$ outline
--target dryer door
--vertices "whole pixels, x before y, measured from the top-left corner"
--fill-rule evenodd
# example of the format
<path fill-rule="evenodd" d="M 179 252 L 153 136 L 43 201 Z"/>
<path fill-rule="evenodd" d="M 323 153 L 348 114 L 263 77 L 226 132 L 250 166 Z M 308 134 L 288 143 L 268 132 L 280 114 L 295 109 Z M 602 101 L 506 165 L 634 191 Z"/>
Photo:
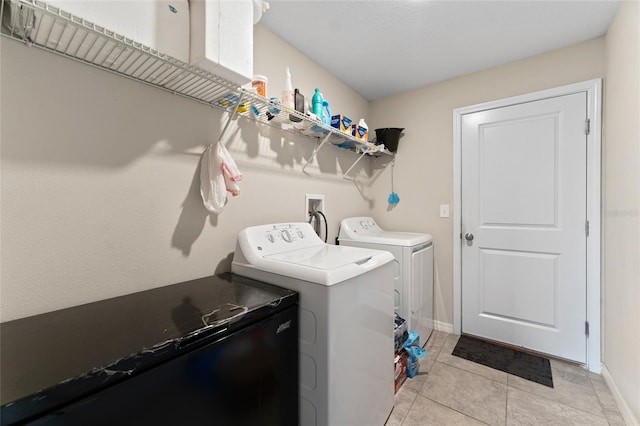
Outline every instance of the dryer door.
<path fill-rule="evenodd" d="M 413 331 L 419 334 L 420 338 L 420 344 L 424 346 L 430 336 L 434 326 L 433 309 L 433 248 L 432 241 L 413 248 L 411 256 L 411 264 L 410 301 L 411 313 L 410 325 Z"/>

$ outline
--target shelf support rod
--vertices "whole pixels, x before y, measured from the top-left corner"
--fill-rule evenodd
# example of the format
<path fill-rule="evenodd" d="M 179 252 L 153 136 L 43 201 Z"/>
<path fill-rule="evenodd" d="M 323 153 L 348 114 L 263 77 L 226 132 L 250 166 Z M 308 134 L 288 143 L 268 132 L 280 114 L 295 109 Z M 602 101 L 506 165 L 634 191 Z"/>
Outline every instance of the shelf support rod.
<path fill-rule="evenodd" d="M 343 175 L 343 178 L 346 179 L 350 171 L 365 157 L 366 153 L 367 152 L 363 152 L 356 160 Z"/>
<path fill-rule="evenodd" d="M 225 125 L 219 136 L 218 141 L 219 142 L 221 141 L 228 128 L 228 127 L 231 122 L 235 117 L 237 113 L 238 108 L 241 103 L 243 96 L 243 92 L 239 94 L 238 99 L 234 105 Z"/>
<path fill-rule="evenodd" d="M 321 143 L 315 148 L 310 157 L 302 168 L 302 169 L 303 174 L 306 168 L 315 158 L 318 152 L 324 145 L 327 142 L 331 135 L 331 133 L 328 133 L 323 139 Z"/>

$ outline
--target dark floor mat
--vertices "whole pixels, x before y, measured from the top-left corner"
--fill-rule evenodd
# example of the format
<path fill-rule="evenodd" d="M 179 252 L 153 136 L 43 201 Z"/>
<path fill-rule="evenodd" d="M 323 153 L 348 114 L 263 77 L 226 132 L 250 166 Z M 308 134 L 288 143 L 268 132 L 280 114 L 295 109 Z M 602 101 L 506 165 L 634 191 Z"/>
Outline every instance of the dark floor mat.
<path fill-rule="evenodd" d="M 553 388 L 553 382 L 551 369 L 549 360 L 538 356 L 508 348 L 467 336 L 461 336 L 451 355 L 456 356 L 530 380 Z"/>

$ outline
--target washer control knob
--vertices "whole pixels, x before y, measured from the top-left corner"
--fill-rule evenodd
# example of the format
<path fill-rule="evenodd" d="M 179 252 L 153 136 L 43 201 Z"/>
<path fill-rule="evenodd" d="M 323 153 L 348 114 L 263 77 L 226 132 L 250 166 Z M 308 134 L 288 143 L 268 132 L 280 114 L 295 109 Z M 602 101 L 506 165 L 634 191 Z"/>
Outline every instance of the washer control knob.
<path fill-rule="evenodd" d="M 363 227 L 361 228 L 367 229 L 367 225 L 366 221 L 362 220 L 360 223 L 360 225 Z"/>
<path fill-rule="evenodd" d="M 281 233 L 282 237 L 285 242 L 291 242 L 293 238 L 292 237 L 291 233 L 287 229 L 283 229 Z"/>
<path fill-rule="evenodd" d="M 304 235 L 302 231 L 300 230 L 298 230 L 297 233 L 300 238 L 304 238 Z"/>
<path fill-rule="evenodd" d="M 274 236 L 270 233 L 268 235 L 267 233 L 267 238 L 272 244 L 275 240 Z"/>

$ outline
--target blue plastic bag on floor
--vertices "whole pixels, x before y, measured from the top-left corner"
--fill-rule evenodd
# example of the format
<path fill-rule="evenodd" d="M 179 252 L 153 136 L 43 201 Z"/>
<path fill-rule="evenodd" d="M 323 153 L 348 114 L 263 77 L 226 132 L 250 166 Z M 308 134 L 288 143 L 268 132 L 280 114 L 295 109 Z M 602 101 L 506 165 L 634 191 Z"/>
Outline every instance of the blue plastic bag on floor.
<path fill-rule="evenodd" d="M 420 346 L 419 341 L 419 334 L 415 332 L 409 330 L 407 342 L 405 343 L 405 347 L 416 346 Z"/>
<path fill-rule="evenodd" d="M 416 377 L 414 376 L 418 374 L 419 368 L 419 359 L 428 357 L 428 354 L 426 350 L 419 346 L 406 346 L 404 348 L 408 355 L 407 360 L 407 377 L 410 378 Z"/>

